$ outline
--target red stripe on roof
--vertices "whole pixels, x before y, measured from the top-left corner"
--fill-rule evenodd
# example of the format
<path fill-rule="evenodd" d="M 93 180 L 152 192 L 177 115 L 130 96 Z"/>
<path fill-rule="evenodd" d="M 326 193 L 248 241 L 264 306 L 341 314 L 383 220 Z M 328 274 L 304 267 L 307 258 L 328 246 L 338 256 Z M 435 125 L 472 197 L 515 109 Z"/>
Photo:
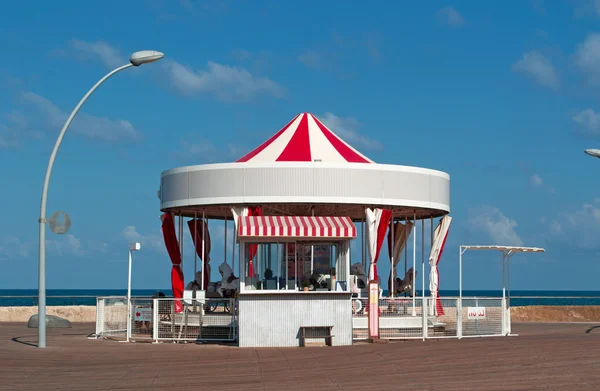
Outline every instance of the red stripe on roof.
<path fill-rule="evenodd" d="M 276 160 L 277 161 L 292 161 L 297 162 L 312 161 L 311 152 L 308 124 L 308 114 L 303 112 L 302 118 L 294 134 L 284 149 Z"/>
<path fill-rule="evenodd" d="M 302 114 L 299 114 L 295 117 L 286 125 L 279 131 L 266 141 L 258 147 L 252 151 L 236 161 L 237 162 L 246 162 L 251 159 L 257 155 L 261 152 L 277 139 L 283 132 L 285 132 L 298 117 L 298 116 Z"/>
<path fill-rule="evenodd" d="M 347 162 L 358 163 L 372 163 L 366 159 L 356 152 L 349 147 L 330 131 L 313 115 L 311 115 L 313 119 L 318 126 L 329 142 L 336 150 Z"/>

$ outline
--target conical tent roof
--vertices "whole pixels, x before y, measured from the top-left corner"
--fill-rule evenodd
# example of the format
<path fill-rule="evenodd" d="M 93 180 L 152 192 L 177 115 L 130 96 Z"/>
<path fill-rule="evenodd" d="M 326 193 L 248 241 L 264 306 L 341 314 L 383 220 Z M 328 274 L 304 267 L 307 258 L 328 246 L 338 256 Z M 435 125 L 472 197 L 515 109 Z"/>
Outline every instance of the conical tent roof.
<path fill-rule="evenodd" d="M 237 160 L 236 162 L 305 162 L 362 163 L 374 163 L 373 161 L 359 152 L 335 134 L 313 115 L 309 113 L 300 113 L 278 132 L 262 144 L 249 153 Z"/>

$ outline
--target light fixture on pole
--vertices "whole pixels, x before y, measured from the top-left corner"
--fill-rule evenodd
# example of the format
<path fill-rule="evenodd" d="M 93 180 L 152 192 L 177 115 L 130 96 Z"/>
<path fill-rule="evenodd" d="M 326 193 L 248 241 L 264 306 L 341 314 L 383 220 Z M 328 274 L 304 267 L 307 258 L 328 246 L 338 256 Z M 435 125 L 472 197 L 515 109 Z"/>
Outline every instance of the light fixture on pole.
<path fill-rule="evenodd" d="M 142 248 L 140 243 L 130 243 L 129 248 L 129 254 L 128 277 L 127 301 L 127 342 L 131 341 L 130 340 L 131 334 L 131 325 L 132 321 L 131 316 L 131 286 L 132 264 L 132 251 L 138 251 Z"/>
<path fill-rule="evenodd" d="M 595 157 L 600 158 L 600 150 L 598 149 L 586 149 L 584 152 L 589 155 Z"/>
<path fill-rule="evenodd" d="M 107 74 L 96 83 L 84 96 L 80 101 L 67 119 L 58 137 L 50 157 L 45 176 L 44 181 L 41 200 L 39 223 L 39 254 L 38 287 L 38 348 L 46 348 L 46 287 L 45 282 L 46 272 L 45 268 L 46 264 L 45 233 L 46 223 L 50 223 L 52 228 L 53 219 L 46 219 L 46 209 L 48 188 L 54 162 L 59 149 L 66 132 L 78 111 L 93 92 L 106 80 L 113 75 L 127 68 L 157 61 L 164 57 L 163 53 L 150 50 L 146 50 L 133 53 L 130 57 L 129 63 L 115 69 Z M 69 227 L 59 225 L 59 229 L 53 230 L 56 233 L 65 233 Z M 67 213 L 59 212 L 65 214 L 65 220 L 69 219 Z"/>

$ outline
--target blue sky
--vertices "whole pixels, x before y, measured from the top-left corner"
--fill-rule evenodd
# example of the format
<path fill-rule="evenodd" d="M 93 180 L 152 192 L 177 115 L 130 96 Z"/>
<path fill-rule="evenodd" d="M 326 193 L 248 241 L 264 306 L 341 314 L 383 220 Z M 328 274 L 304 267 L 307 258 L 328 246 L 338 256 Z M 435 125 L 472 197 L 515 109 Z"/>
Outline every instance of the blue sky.
<path fill-rule="evenodd" d="M 4 221 L 0 226 L 0 288 L 36 288 L 39 203 L 43 177 L 52 146 L 66 117 L 86 91 L 109 70 L 126 63 L 129 53 L 147 48 L 164 51 L 164 61 L 125 71 L 108 80 L 85 105 L 68 132 L 55 165 L 49 192 L 48 211 L 66 210 L 74 221 L 69 235 L 48 234 L 48 288 L 126 288 L 127 242 L 142 241 L 144 250 L 135 254 L 133 288 L 169 288 L 170 263 L 160 236 L 158 188 L 161 170 L 183 165 L 231 161 L 258 145 L 300 112 L 307 111 L 326 121 L 333 131 L 377 162 L 421 166 L 442 170 L 451 174 L 451 205 L 454 221 L 440 268 L 442 289 L 458 288 L 458 245 L 463 244 L 495 244 L 544 246 L 548 253 L 515 256 L 511 270 L 513 289 L 597 289 L 600 276 L 600 199 L 592 180 L 600 170 L 600 161 L 583 154 L 583 149 L 600 147 L 600 1 L 425 2 L 414 5 L 401 2 L 322 2 L 149 0 L 144 2 L 37 2 L 5 4 L 0 20 L 0 39 L 3 55 L 0 64 L 0 172 Z M 465 261 L 465 289 L 498 289 L 501 285 L 499 254 L 469 253 Z M 187 283 L 192 277 L 192 251 L 184 259 Z M 213 236 L 216 244 L 223 241 L 223 226 L 215 222 Z M 390 266 L 385 253 L 378 268 L 386 277 Z M 213 263 L 220 246 L 214 244 Z"/>

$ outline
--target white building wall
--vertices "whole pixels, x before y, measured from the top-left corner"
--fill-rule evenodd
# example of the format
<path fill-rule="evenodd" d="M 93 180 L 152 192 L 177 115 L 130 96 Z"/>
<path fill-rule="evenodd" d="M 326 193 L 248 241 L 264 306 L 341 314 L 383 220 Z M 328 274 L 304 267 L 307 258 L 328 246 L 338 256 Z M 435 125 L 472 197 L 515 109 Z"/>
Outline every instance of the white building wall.
<path fill-rule="evenodd" d="M 270 293 L 265 292 L 249 293 L 243 293 L 238 296 L 239 302 L 239 347 L 286 347 L 299 346 L 300 326 L 334 326 L 332 332 L 334 337 L 332 342 L 333 346 L 352 345 L 352 317 L 350 292 L 283 292 L 279 291 Z"/>

